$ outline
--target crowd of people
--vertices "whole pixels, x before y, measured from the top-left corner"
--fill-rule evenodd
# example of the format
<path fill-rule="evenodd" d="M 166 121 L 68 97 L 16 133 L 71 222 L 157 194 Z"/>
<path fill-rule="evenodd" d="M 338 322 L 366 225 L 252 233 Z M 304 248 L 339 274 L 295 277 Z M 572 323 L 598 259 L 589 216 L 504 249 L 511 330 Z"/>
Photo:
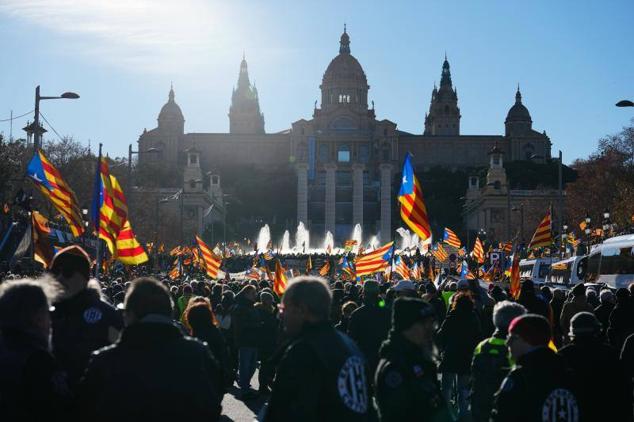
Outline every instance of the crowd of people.
<path fill-rule="evenodd" d="M 57 252 L 47 272 L 38 278 L 3 273 L 0 277 L 0 419 L 8 421 L 73 420 L 87 421 L 140 420 L 220 420 L 224 394 L 231 393 L 246 403 L 265 399 L 258 418 L 265 421 L 562 421 L 633 420 L 634 337 L 634 285 L 617 291 L 578 284 L 568 291 L 523 281 L 517 299 L 501 286 L 484 287 L 476 280 L 448 278 L 438 285 L 431 282 L 326 279 L 309 275 L 290 279 L 282 296 L 275 293 L 270 280 L 196 280 L 186 277 L 171 279 L 161 272 L 126 278 L 112 275 L 91 280 L 91 259 L 79 246 L 70 246 Z"/>

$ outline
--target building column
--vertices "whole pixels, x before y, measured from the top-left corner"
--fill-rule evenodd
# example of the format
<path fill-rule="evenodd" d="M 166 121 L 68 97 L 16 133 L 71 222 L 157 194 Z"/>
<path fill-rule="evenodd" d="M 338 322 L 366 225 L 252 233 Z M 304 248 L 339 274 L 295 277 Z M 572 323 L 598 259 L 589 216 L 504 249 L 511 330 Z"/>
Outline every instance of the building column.
<path fill-rule="evenodd" d="M 335 234 L 335 215 L 336 193 L 336 188 L 335 173 L 337 166 L 334 164 L 326 164 L 324 167 L 326 171 L 325 184 L 325 230 Z"/>
<path fill-rule="evenodd" d="M 352 165 L 352 172 L 353 191 L 352 195 L 353 209 L 353 225 L 360 224 L 363 228 L 363 210 L 364 202 L 363 198 L 364 182 L 363 177 L 364 165 L 357 163 Z"/>
<path fill-rule="evenodd" d="M 308 184 L 307 179 L 308 165 L 305 163 L 301 163 L 296 165 L 297 171 L 297 224 L 302 221 L 307 227 L 308 223 Z"/>
<path fill-rule="evenodd" d="M 391 180 L 392 164 L 384 163 L 379 165 L 380 173 L 380 214 L 381 218 L 380 223 L 380 230 L 381 242 L 386 243 L 392 239 L 391 218 L 392 192 L 391 194 Z"/>

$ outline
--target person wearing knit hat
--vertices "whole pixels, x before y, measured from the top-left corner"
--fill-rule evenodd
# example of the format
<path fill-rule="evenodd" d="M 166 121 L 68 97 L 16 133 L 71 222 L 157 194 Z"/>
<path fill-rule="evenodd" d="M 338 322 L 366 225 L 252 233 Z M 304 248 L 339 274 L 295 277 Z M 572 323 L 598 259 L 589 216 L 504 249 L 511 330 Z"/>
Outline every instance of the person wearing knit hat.
<path fill-rule="evenodd" d="M 51 273 L 62 288 L 63 294 L 53 303 L 54 309 L 52 313 L 53 341 L 53 352 L 63 368 L 68 372 L 68 378 L 71 388 L 76 386 L 86 367 L 92 352 L 115 342 L 123 325 L 122 317 L 113 306 L 102 299 L 100 284 L 95 280 L 90 280 L 91 257 L 80 246 L 72 245 L 57 251 L 49 267 Z"/>
<path fill-rule="evenodd" d="M 550 324 L 543 316 L 535 314 L 526 314 L 515 318 L 510 322 L 506 344 L 517 364 L 504 380 L 494 398 L 494 404 L 491 414 L 491 421 L 555 421 L 578 422 L 583 416 L 579 404 L 578 394 L 572 382 L 572 373 L 566 368 L 564 360 L 548 347 L 551 336 Z"/>
<path fill-rule="evenodd" d="M 563 357 L 567 367 L 573 371 L 578 388 L 582 412 L 586 420 L 601 420 L 605 415 L 605 409 L 610 409 L 611 420 L 632 421 L 632 390 L 617 349 L 605 343 L 601 330 L 601 325 L 595 315 L 589 312 L 579 312 L 571 319 L 569 336 L 572 340 L 569 344 L 559 350 L 558 354 Z M 591 362 L 601 362 L 596 365 L 588 364 Z"/>
<path fill-rule="evenodd" d="M 417 298 L 401 297 L 394 301 L 392 313 L 392 328 L 387 339 L 382 345 L 379 353 L 381 358 L 375 375 L 375 407 L 381 421 L 451 420 L 448 408 L 441 393 L 437 372 L 436 364 L 433 358 L 433 336 L 435 329 L 435 312 L 432 306 Z"/>

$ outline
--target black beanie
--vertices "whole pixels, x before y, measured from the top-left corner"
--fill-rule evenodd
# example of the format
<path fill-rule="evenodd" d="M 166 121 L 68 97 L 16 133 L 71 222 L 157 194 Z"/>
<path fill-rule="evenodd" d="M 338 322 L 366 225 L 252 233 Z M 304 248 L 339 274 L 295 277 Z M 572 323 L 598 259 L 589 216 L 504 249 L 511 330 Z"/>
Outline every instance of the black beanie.
<path fill-rule="evenodd" d="M 419 298 L 405 297 L 401 297 L 396 299 L 393 305 L 392 316 L 392 327 L 397 333 L 407 329 L 417 322 L 436 316 L 433 307 Z"/>

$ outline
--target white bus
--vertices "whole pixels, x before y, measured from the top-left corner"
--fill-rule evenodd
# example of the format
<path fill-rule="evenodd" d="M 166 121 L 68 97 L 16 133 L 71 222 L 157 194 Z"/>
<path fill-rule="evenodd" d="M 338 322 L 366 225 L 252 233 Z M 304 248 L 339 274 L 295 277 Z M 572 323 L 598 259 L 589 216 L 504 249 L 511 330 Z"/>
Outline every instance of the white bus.
<path fill-rule="evenodd" d="M 634 282 L 634 234 L 608 238 L 601 244 L 593 246 L 590 255 L 588 256 L 586 282 L 605 283 L 609 288 L 617 289 L 622 287 L 627 288 L 630 283 Z"/>
<path fill-rule="evenodd" d="M 546 283 L 549 284 L 559 285 L 567 287 L 572 286 L 584 281 L 586 272 L 587 260 L 587 256 L 574 256 L 563 260 L 551 263 L 550 268 L 550 272 L 546 279 Z"/>
<path fill-rule="evenodd" d="M 519 266 L 520 268 L 520 278 L 530 278 L 535 284 L 542 284 L 545 282 L 550 270 L 551 262 L 555 259 L 546 257 L 547 258 L 526 259 L 520 260 Z"/>

